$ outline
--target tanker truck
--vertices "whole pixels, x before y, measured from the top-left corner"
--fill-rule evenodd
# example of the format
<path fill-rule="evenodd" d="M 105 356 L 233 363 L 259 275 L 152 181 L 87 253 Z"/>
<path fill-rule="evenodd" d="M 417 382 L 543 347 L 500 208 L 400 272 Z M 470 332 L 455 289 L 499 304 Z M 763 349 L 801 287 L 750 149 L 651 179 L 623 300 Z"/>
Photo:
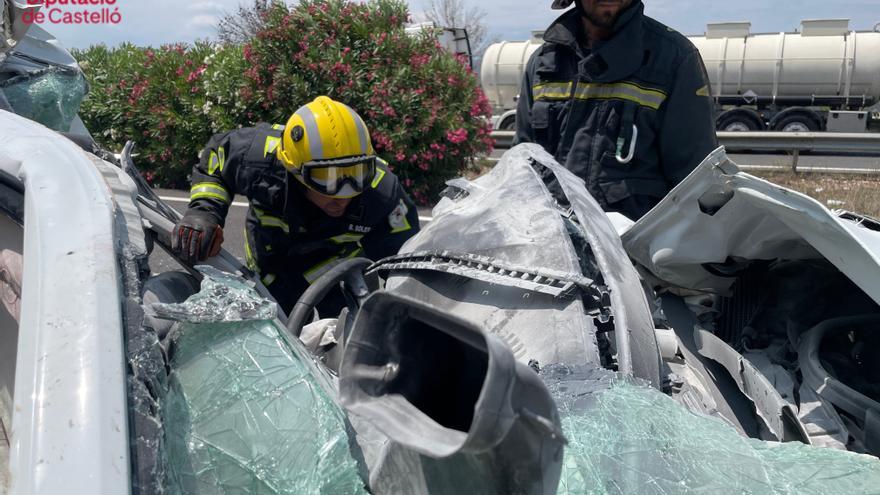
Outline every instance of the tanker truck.
<path fill-rule="evenodd" d="M 706 66 L 717 111 L 716 127 L 721 131 L 800 131 L 863 132 L 880 128 L 880 23 L 871 31 L 851 31 L 847 19 L 803 20 L 801 29 L 795 32 L 752 34 L 750 22 L 709 23 L 705 35 L 688 37 L 699 50 Z M 542 43 L 542 31 L 535 31 L 528 41 L 495 43 L 488 48 L 482 60 L 481 77 L 484 91 L 492 103 L 495 128 L 499 130 L 513 130 L 515 126 L 515 110 L 524 69 L 529 57 Z"/>

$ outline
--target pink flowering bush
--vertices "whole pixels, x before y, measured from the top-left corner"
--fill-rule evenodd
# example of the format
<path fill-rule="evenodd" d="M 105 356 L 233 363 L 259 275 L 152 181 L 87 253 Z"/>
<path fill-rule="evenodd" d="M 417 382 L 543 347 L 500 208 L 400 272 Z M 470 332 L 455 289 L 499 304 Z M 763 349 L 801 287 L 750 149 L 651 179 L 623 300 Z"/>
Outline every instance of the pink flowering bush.
<path fill-rule="evenodd" d="M 123 45 L 114 49 L 99 46 L 74 54 L 81 61 L 92 88 L 80 114 L 103 146 L 119 150 L 126 139 L 136 140 L 140 156 L 135 162 L 156 185 L 183 186 L 198 152 L 212 133 L 260 122 L 283 123 L 296 108 L 322 94 L 343 101 L 360 113 L 368 125 L 376 152 L 389 162 L 417 202 L 424 204 L 434 199 L 446 180 L 462 172 L 469 157 L 492 150 L 490 108 L 476 78 L 464 61 L 440 48 L 432 32 L 408 36 L 403 30 L 409 14 L 402 0 L 371 0 L 363 4 L 348 0 L 306 0 L 289 7 L 279 1 L 266 12 L 265 28 L 244 46 L 176 45 L 153 49 Z"/>
<path fill-rule="evenodd" d="M 197 159 L 198 152 L 214 131 L 238 126 L 245 112 L 235 111 L 239 82 L 227 83 L 234 74 L 241 74 L 243 61 L 240 48 L 225 48 L 221 51 L 206 43 L 192 45 L 169 45 L 158 48 L 140 48 L 126 43 L 111 49 L 101 45 L 73 53 L 82 66 L 90 85 L 90 92 L 82 106 L 80 114 L 97 141 L 110 150 L 120 150 L 127 139 L 136 141 L 136 162 L 148 180 L 157 186 L 186 187 L 191 167 Z"/>

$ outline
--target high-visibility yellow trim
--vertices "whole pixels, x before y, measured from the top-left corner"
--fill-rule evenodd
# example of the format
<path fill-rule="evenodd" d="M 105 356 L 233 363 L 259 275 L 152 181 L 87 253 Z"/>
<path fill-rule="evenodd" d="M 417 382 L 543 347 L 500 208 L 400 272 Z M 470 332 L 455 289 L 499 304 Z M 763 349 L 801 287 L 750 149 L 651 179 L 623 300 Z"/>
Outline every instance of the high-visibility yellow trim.
<path fill-rule="evenodd" d="M 358 242 L 365 236 L 362 234 L 355 234 L 348 233 L 330 238 L 331 241 L 337 244 L 350 243 L 354 242 Z"/>
<path fill-rule="evenodd" d="M 401 199 L 398 206 L 392 211 L 388 218 L 390 227 L 392 227 L 391 234 L 394 234 L 407 231 L 412 228 L 407 216 L 409 212 L 409 209 L 403 200 Z"/>
<path fill-rule="evenodd" d="M 386 173 L 383 169 L 377 167 L 376 170 L 376 175 L 371 184 L 372 189 L 373 188 L 377 188 L 380 183 L 384 177 L 385 177 Z"/>
<path fill-rule="evenodd" d="M 570 98 L 572 89 L 572 82 L 554 82 L 552 83 L 544 83 L 536 85 L 532 87 L 533 97 L 534 100 L 564 100 Z"/>
<path fill-rule="evenodd" d="M 646 88 L 631 82 L 603 83 L 587 83 L 579 82 L 572 93 L 572 82 L 565 83 L 542 83 L 532 87 L 533 97 L 535 101 L 546 100 L 564 100 L 572 97 L 580 100 L 603 99 L 615 99 L 631 101 L 648 108 L 658 110 L 667 97 L 666 93 L 658 89 Z"/>
<path fill-rule="evenodd" d="M 208 167 L 208 171 L 209 175 L 214 175 L 218 171 L 222 173 L 225 165 L 225 149 L 222 145 L 215 151 L 211 151 L 209 156 Z"/>
<path fill-rule="evenodd" d="M 337 255 L 318 263 L 304 273 L 303 276 L 309 284 L 311 284 L 331 269 L 338 263 L 343 260 L 353 258 L 363 253 L 363 249 L 359 247 L 347 255 L 343 256 Z"/>
<path fill-rule="evenodd" d="M 258 272 L 258 268 L 249 243 L 247 231 L 246 229 L 243 229 L 246 260 L 247 267 L 254 272 Z"/>
<path fill-rule="evenodd" d="M 264 157 L 268 156 L 271 153 L 275 153 L 281 143 L 281 137 L 267 136 L 266 139 L 264 149 Z"/>
<path fill-rule="evenodd" d="M 289 224 L 280 218 L 272 215 L 267 215 L 262 209 L 254 208 L 255 214 L 261 226 L 278 228 L 282 229 L 285 233 L 289 233 Z"/>
<path fill-rule="evenodd" d="M 403 217 L 403 219 L 404 225 L 403 225 L 390 231 L 392 232 L 390 233 L 394 234 L 407 231 L 411 229 L 411 225 L 406 217 Z"/>
<path fill-rule="evenodd" d="M 665 100 L 667 96 L 665 92 L 659 90 L 644 88 L 633 83 L 622 82 L 618 83 L 605 84 L 589 83 L 579 83 L 575 92 L 575 98 L 584 100 L 595 99 L 618 99 L 632 101 L 642 106 L 657 110 Z"/>
<path fill-rule="evenodd" d="M 283 130 L 285 129 L 285 125 L 279 124 L 275 124 L 272 126 L 273 130 Z"/>
<path fill-rule="evenodd" d="M 222 185 L 211 182 L 195 183 L 191 188 L 190 201 L 204 198 L 215 199 L 225 203 L 230 203 L 232 198 L 230 194 Z"/>
<path fill-rule="evenodd" d="M 709 90 L 709 86 L 708 85 L 704 85 L 704 86 L 697 90 L 696 95 L 698 96 L 709 97 L 710 95 Z"/>
<path fill-rule="evenodd" d="M 262 276 L 261 282 L 267 287 L 273 283 L 277 278 L 275 275 L 270 273 L 263 277 Z"/>

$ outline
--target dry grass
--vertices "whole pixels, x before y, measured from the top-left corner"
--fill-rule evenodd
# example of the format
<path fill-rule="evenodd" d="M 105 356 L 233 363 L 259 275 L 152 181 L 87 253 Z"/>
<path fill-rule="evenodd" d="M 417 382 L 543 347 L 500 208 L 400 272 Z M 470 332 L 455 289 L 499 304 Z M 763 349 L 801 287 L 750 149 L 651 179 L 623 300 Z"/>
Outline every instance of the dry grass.
<path fill-rule="evenodd" d="M 872 175 L 831 174 L 809 173 L 795 173 L 788 171 L 763 171 L 759 172 L 749 171 L 750 174 L 755 175 L 782 186 L 805 194 L 817 200 L 830 209 L 842 209 L 880 219 L 880 174 Z"/>
<path fill-rule="evenodd" d="M 794 173 L 788 170 L 782 171 L 750 171 L 746 172 L 785 187 L 805 194 L 817 200 L 832 210 L 841 209 L 880 219 L 880 173 L 871 175 L 814 173 Z M 469 162 L 464 174 L 469 179 L 473 179 L 487 172 L 496 164 L 493 160 L 477 159 Z M 783 157 L 779 165 L 788 165 L 790 158 Z"/>

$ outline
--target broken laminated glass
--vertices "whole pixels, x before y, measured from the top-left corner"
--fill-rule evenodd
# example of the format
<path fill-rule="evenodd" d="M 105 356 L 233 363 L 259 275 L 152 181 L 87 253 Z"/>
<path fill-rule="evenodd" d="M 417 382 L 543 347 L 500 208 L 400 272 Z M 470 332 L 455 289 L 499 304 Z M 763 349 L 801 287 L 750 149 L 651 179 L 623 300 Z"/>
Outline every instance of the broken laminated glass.
<path fill-rule="evenodd" d="M 66 132 L 70 130 L 71 124 L 79 111 L 80 105 L 88 90 L 87 83 L 81 72 L 71 69 L 54 67 L 34 73 L 14 76 L 0 83 L 0 90 L 15 113 L 40 123 L 56 131 Z"/>
<path fill-rule="evenodd" d="M 880 484 L 880 462 L 875 458 L 832 449 L 813 447 L 798 443 L 772 443 L 743 437 L 721 420 L 692 413 L 657 390 L 616 378 L 609 372 L 597 370 L 587 372 L 552 365 L 541 372 L 557 402 L 568 443 L 558 494 L 594 494 L 745 493 L 760 494 L 845 493 L 850 494 L 873 493 Z"/>
<path fill-rule="evenodd" d="M 171 493 L 314 494 L 352 494 L 365 493 L 356 462 L 350 454 L 345 419 L 341 409 L 330 397 L 328 383 L 300 349 L 286 338 L 285 331 L 274 318 L 275 305 L 263 299 L 243 281 L 210 269 L 201 269 L 205 275 L 201 292 L 178 305 L 152 305 L 155 315 L 166 318 L 174 315 L 180 322 L 171 334 L 169 388 L 163 408 L 170 488 Z"/>
<path fill-rule="evenodd" d="M 210 323 L 233 322 L 252 320 L 273 320 L 277 313 L 277 304 L 259 296 L 251 284 L 239 277 L 226 273 L 207 265 L 200 265 L 195 268 L 204 275 L 199 293 L 179 304 L 154 304 L 147 310 L 157 318 L 193 323 Z"/>

